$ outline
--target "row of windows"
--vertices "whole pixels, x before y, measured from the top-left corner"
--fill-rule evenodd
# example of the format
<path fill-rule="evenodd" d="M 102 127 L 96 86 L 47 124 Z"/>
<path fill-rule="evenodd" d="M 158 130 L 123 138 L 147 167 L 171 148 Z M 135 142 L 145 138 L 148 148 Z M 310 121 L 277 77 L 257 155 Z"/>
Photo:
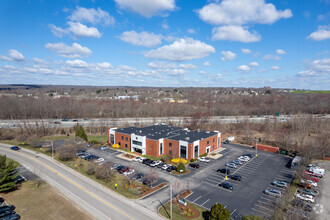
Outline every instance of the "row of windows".
<path fill-rule="evenodd" d="M 121 139 L 124 140 L 124 137 L 125 136 L 121 136 Z M 128 137 L 125 138 L 126 140 L 127 141 L 128 141 Z"/>

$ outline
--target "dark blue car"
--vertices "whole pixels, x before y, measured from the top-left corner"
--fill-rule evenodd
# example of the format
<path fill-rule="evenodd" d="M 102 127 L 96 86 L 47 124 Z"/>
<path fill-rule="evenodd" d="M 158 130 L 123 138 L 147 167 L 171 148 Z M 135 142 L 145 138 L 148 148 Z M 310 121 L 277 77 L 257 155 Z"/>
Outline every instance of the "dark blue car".
<path fill-rule="evenodd" d="M 14 150 L 17 151 L 21 149 L 17 146 L 13 146 L 12 145 L 11 150 Z"/>

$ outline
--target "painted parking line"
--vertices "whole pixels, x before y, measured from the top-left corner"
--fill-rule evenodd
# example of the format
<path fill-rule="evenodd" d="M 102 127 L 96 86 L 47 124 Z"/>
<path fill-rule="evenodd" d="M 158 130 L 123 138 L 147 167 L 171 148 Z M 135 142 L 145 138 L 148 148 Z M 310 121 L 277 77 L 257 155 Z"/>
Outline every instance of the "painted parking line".
<path fill-rule="evenodd" d="M 269 216 L 270 214 L 259 210 L 254 208 L 250 208 L 253 210 L 263 214 L 266 216 Z"/>
<path fill-rule="evenodd" d="M 266 202 L 259 200 L 258 199 L 258 203 L 260 203 L 271 206 L 273 205 L 268 202 Z"/>
<path fill-rule="evenodd" d="M 203 196 L 200 196 L 193 201 L 191 202 L 195 202 Z"/>
<path fill-rule="evenodd" d="M 254 205 L 259 207 L 260 208 L 264 209 L 268 211 L 272 211 L 273 210 L 267 207 L 261 206 L 263 205 L 254 204 Z"/>
<path fill-rule="evenodd" d="M 261 197 L 259 198 L 267 201 L 274 202 L 274 198 L 272 197 Z M 271 200 L 271 198 L 272 198 L 272 199 Z"/>
<path fill-rule="evenodd" d="M 200 205 L 204 206 L 209 200 L 210 199 L 206 200 L 203 204 Z"/>

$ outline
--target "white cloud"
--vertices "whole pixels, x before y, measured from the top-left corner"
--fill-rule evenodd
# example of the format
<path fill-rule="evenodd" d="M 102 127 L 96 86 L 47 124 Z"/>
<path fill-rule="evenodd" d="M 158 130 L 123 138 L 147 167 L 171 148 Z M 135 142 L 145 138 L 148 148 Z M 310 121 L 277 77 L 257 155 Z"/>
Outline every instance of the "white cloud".
<path fill-rule="evenodd" d="M 190 28 L 186 31 L 190 34 L 195 34 L 197 32 L 192 28 Z"/>
<path fill-rule="evenodd" d="M 113 68 L 113 67 L 110 63 L 106 62 L 102 62 L 104 63 L 97 63 L 96 65 L 97 67 L 106 69 Z"/>
<path fill-rule="evenodd" d="M 220 79 L 222 78 L 222 74 L 216 74 L 215 78 Z"/>
<path fill-rule="evenodd" d="M 136 70 L 136 69 L 130 66 L 126 65 L 120 65 L 118 68 L 122 70 L 128 71 L 132 71 Z"/>
<path fill-rule="evenodd" d="M 46 64 L 49 63 L 41 59 L 37 58 L 33 58 L 33 60 L 35 63 L 42 64 Z"/>
<path fill-rule="evenodd" d="M 329 26 L 319 26 L 317 31 L 310 34 L 307 38 L 317 41 L 320 41 L 330 39 L 330 30 Z"/>
<path fill-rule="evenodd" d="M 15 61 L 24 61 L 25 59 L 25 57 L 18 51 L 14 49 L 10 49 L 8 53 L 10 58 Z"/>
<path fill-rule="evenodd" d="M 73 58 L 78 58 L 87 57 L 92 55 L 92 51 L 89 48 L 81 46 L 81 45 L 77 43 L 73 43 L 72 46 L 67 45 L 62 42 L 61 43 L 57 43 L 51 44 L 53 43 L 47 43 L 45 46 L 46 49 L 56 52 L 57 55 L 62 57 Z"/>
<path fill-rule="evenodd" d="M 288 18 L 292 17 L 291 9 L 286 9 L 282 11 L 277 9 L 273 4 L 269 3 L 265 3 L 265 0 L 224 0 L 219 3 L 211 3 L 206 5 L 201 9 L 196 11 L 200 19 L 208 23 L 216 25 L 233 25 L 256 24 L 271 24 L 277 21 L 282 18 Z"/>
<path fill-rule="evenodd" d="M 214 47 L 198 40 L 195 40 L 191 38 L 187 38 L 183 39 L 184 38 L 176 40 L 173 44 L 167 45 L 166 45 L 157 49 L 148 51 L 145 55 L 145 57 L 159 59 L 174 61 L 184 61 L 196 59 L 199 59 L 210 55 L 210 53 L 215 53 L 215 51 Z"/>
<path fill-rule="evenodd" d="M 131 11 L 135 12 L 145 17 L 151 17 L 165 11 L 173 11 L 175 8 L 175 0 L 115 0 L 119 8 L 123 9 L 127 9 Z"/>
<path fill-rule="evenodd" d="M 261 40 L 261 36 L 256 32 L 251 33 L 246 29 L 248 28 L 240 26 L 232 25 L 227 25 L 229 26 L 224 26 L 216 27 L 212 29 L 212 39 L 215 40 L 224 40 L 237 41 L 247 43 L 260 41 Z"/>
<path fill-rule="evenodd" d="M 67 60 L 66 63 L 68 66 L 75 68 L 83 68 L 88 67 L 88 64 L 84 61 L 76 59 L 77 60 L 70 61 L 72 60 Z"/>
<path fill-rule="evenodd" d="M 150 67 L 156 69 L 165 69 L 169 68 L 176 69 L 174 68 L 189 69 L 195 69 L 198 67 L 192 64 L 178 64 L 172 63 L 156 62 L 152 62 L 147 65 Z"/>
<path fill-rule="evenodd" d="M 9 57 L 2 55 L 0 55 L 0 60 L 11 61 L 15 61 L 20 62 L 25 60 L 25 57 L 18 51 L 14 49 L 12 49 L 8 51 L 8 55 Z"/>
<path fill-rule="evenodd" d="M 300 71 L 298 74 L 298 76 L 314 77 L 319 76 L 329 75 L 330 73 L 330 58 L 326 58 L 319 60 L 315 60 L 308 64 L 308 66 L 307 70 Z"/>
<path fill-rule="evenodd" d="M 222 57 L 221 58 L 222 61 L 233 60 L 236 58 L 236 54 L 230 51 L 223 51 L 220 53 L 224 56 Z"/>
<path fill-rule="evenodd" d="M 272 66 L 271 69 L 274 70 L 279 70 L 281 68 L 278 66 Z"/>
<path fill-rule="evenodd" d="M 69 33 L 70 32 L 66 29 L 61 28 L 56 26 L 52 24 L 49 24 L 49 27 L 54 35 L 57 37 L 62 37 L 64 35 Z"/>
<path fill-rule="evenodd" d="M 281 49 L 277 49 L 276 52 L 276 54 L 282 55 L 287 53 L 285 51 Z"/>
<path fill-rule="evenodd" d="M 249 54 L 253 52 L 249 49 L 243 48 L 241 50 L 243 54 Z"/>
<path fill-rule="evenodd" d="M 161 25 L 164 30 L 170 29 L 169 28 L 169 26 L 166 20 L 163 20 L 162 25 Z"/>
<path fill-rule="evenodd" d="M 90 37 L 99 38 L 101 37 L 101 33 L 99 32 L 97 28 L 93 27 L 88 27 L 85 25 L 78 22 L 67 22 L 69 26 L 68 30 L 72 32 L 76 37 Z"/>
<path fill-rule="evenodd" d="M 138 33 L 135 31 L 126 31 L 121 34 L 119 38 L 123 41 L 127 42 L 134 45 L 138 46 L 153 47 L 158 45 L 161 44 L 163 36 L 148 32 L 143 31 L 143 32 Z"/>
<path fill-rule="evenodd" d="M 242 65 L 238 67 L 237 70 L 242 71 L 249 71 L 250 69 L 250 67 L 246 65 Z"/>
<path fill-rule="evenodd" d="M 269 54 L 268 54 L 264 56 L 263 59 L 268 60 L 281 60 L 281 57 L 277 55 Z"/>
<path fill-rule="evenodd" d="M 92 8 L 89 9 L 81 7 L 76 7 L 71 16 L 69 16 L 69 18 L 71 21 L 80 22 L 86 22 L 90 23 L 94 25 L 100 23 L 107 25 L 116 23 L 114 17 L 110 16 L 108 12 L 104 11 L 100 8 L 96 9 Z"/>
<path fill-rule="evenodd" d="M 206 61 L 202 64 L 205 66 L 211 66 L 212 64 L 208 61 Z"/>
<path fill-rule="evenodd" d="M 250 67 L 256 67 L 260 65 L 256 62 L 252 62 L 250 63 L 249 64 Z"/>
<path fill-rule="evenodd" d="M 200 71 L 199 73 L 203 75 L 207 74 L 206 73 L 205 71 Z"/>

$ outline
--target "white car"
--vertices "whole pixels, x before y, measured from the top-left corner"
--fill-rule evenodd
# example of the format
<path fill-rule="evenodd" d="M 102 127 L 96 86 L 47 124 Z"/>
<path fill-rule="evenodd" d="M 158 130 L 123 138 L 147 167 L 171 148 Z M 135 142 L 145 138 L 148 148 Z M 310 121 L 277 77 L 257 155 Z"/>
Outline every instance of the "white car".
<path fill-rule="evenodd" d="M 149 165 L 152 167 L 154 167 L 160 164 L 162 162 L 160 161 L 155 161 Z"/>
<path fill-rule="evenodd" d="M 241 156 L 237 159 L 244 162 L 246 162 L 250 160 L 250 158 L 246 156 Z"/>
<path fill-rule="evenodd" d="M 126 175 L 124 176 L 127 176 L 132 174 L 136 171 L 134 169 L 130 169 L 122 174 Z"/>
<path fill-rule="evenodd" d="M 206 163 L 210 162 L 210 159 L 209 159 L 205 157 L 200 157 L 196 160 L 203 162 L 208 162 Z"/>
<path fill-rule="evenodd" d="M 162 167 L 163 170 L 165 170 L 170 166 L 172 166 L 168 164 L 164 164 Z"/>
<path fill-rule="evenodd" d="M 98 163 L 105 162 L 105 159 L 104 158 L 100 158 L 96 160 L 95 159 L 94 163 Z"/>
<path fill-rule="evenodd" d="M 317 183 L 316 182 L 311 180 L 307 180 L 307 181 L 311 186 L 316 187 L 317 187 Z"/>
<path fill-rule="evenodd" d="M 103 146 L 99 148 L 102 150 L 104 150 L 110 148 L 107 146 Z"/>
<path fill-rule="evenodd" d="M 300 199 L 311 203 L 314 203 L 314 199 L 313 196 L 304 194 L 300 194 L 298 192 L 295 196 Z"/>
<path fill-rule="evenodd" d="M 139 157 L 135 157 L 133 160 L 133 161 L 138 162 L 142 162 L 143 160 L 143 158 Z"/>

